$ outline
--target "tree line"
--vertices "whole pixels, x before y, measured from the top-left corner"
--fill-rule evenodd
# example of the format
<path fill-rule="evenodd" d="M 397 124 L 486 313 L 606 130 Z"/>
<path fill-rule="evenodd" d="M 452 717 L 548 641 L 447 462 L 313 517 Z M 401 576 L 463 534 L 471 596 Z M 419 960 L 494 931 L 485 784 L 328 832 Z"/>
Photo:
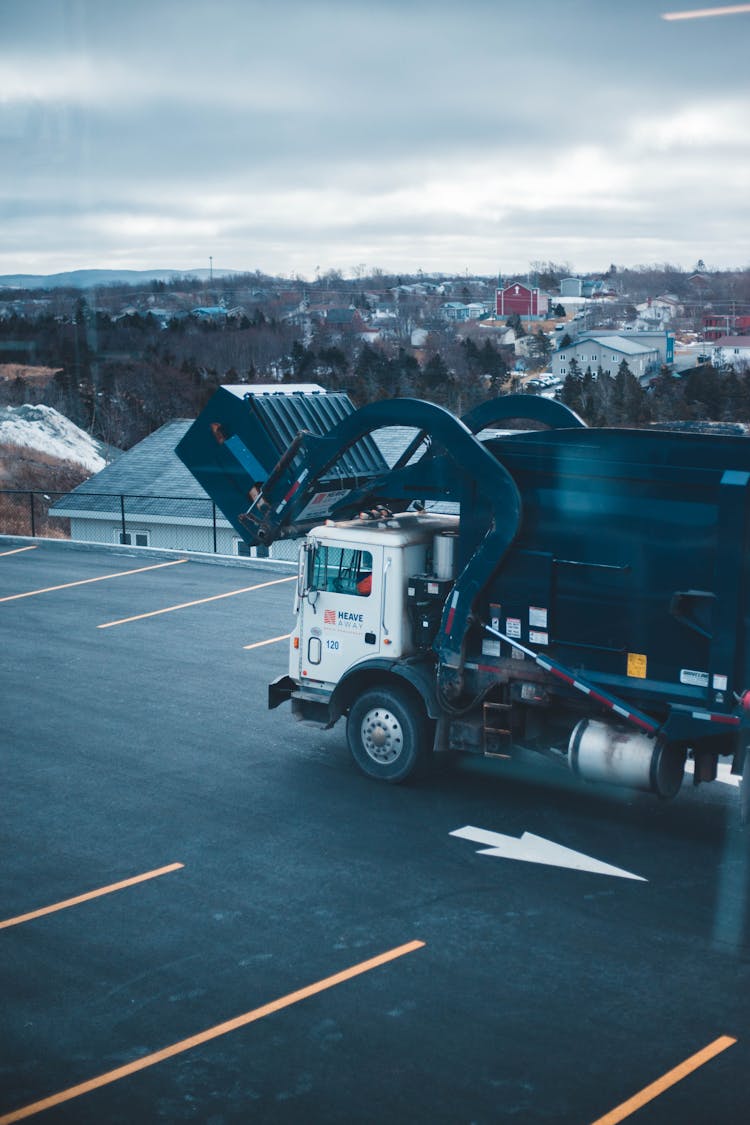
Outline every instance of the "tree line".
<path fill-rule="evenodd" d="M 171 319 L 165 328 L 153 315 L 135 313 L 115 318 L 90 308 L 84 297 L 78 299 L 73 317 L 63 320 L 46 314 L 33 319 L 13 315 L 0 320 L 0 360 L 44 366 L 57 370 L 45 387 L 20 377 L 0 383 L 0 403 L 11 405 L 45 402 L 103 442 L 125 450 L 174 417 L 195 417 L 221 383 L 241 384 L 313 382 L 349 393 L 357 406 L 378 399 L 406 396 L 427 398 L 460 411 L 498 392 L 508 383 L 513 362 L 512 348 L 498 348 L 488 339 L 477 345 L 473 339 L 456 340 L 453 331 L 434 324 L 418 352 L 395 341 L 364 343 L 356 333 L 342 335 L 320 320 L 303 343 L 300 325 L 255 309 L 252 315 L 215 321 L 192 316 Z"/>
<path fill-rule="evenodd" d="M 341 334 L 323 320 L 301 324 L 274 314 L 274 304 L 254 308 L 250 314 L 216 322 L 192 316 L 171 319 L 166 326 L 149 313 L 114 317 L 91 308 L 84 297 L 78 296 L 73 316 L 63 319 L 45 313 L 35 318 L 8 315 L 0 320 L 0 359 L 52 367 L 56 373 L 46 386 L 20 378 L 0 382 L 0 403 L 11 405 L 40 401 L 54 407 L 96 438 L 125 450 L 174 417 L 195 417 L 221 383 L 316 382 L 332 390 L 346 391 L 357 405 L 384 398 L 419 397 L 441 404 L 460 414 L 485 399 L 520 388 L 513 346 L 502 346 L 487 334 L 428 321 L 420 347 L 408 347 L 397 338 L 368 344 L 357 333 Z M 560 397 L 590 424 L 638 426 L 667 421 L 750 421 L 750 385 L 747 371 L 722 373 L 704 365 L 677 379 L 665 370 L 645 389 L 624 362 L 613 377 L 572 364 Z M 540 368 L 546 364 L 551 346 L 543 331 L 528 336 L 529 363 Z"/>
<path fill-rule="evenodd" d="M 572 359 L 560 396 L 562 401 L 582 417 L 589 425 L 638 427 L 656 423 L 713 421 L 718 422 L 750 422 L 750 371 L 747 367 L 720 372 L 709 364 L 699 365 L 678 377 L 665 367 L 645 388 L 632 373 L 626 360 L 622 360 L 614 376 L 610 376 L 599 367 L 595 372 L 589 366 L 582 372 L 576 361 Z"/>

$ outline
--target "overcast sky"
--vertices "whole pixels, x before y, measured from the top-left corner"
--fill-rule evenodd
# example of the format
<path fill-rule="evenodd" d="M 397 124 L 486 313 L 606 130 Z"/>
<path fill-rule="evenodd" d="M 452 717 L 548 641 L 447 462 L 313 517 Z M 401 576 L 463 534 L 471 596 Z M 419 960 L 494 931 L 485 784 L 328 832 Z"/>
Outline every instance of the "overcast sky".
<path fill-rule="evenodd" d="M 700 257 L 714 267 L 750 267 L 750 14 L 666 21 L 661 14 L 701 6 L 693 0 L 474 0 L 470 3 L 405 0 L 0 0 L 0 273 L 47 273 L 76 268 L 198 268 L 231 268 L 314 278 L 318 269 L 464 272 L 488 274 L 522 272 L 535 260 L 566 262 L 579 271 L 668 261 L 690 269 Z"/>

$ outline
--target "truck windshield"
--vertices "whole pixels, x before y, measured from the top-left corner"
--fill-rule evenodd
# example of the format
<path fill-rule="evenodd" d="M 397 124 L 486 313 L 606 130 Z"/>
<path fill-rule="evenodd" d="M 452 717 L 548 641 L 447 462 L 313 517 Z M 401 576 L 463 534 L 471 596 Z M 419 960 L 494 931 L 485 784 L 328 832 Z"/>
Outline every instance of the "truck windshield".
<path fill-rule="evenodd" d="M 366 597 L 370 595 L 372 582 L 372 556 L 370 552 L 351 548 L 319 546 L 315 552 L 313 570 L 313 588 L 323 591 Z"/>

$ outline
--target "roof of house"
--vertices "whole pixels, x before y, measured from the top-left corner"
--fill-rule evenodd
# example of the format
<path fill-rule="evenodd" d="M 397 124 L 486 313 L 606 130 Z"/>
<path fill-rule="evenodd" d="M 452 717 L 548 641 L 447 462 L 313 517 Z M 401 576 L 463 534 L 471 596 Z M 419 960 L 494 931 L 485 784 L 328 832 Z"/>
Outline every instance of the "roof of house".
<path fill-rule="evenodd" d="M 88 512 L 109 513 L 115 518 L 120 517 L 120 495 L 128 497 L 127 506 L 129 514 L 156 515 L 164 511 L 164 500 L 169 499 L 169 516 L 211 518 L 210 501 L 202 487 L 175 454 L 175 447 L 192 424 L 192 420 L 178 419 L 165 424 L 57 502 L 50 510 L 57 515 Z"/>
<path fill-rule="evenodd" d="M 616 329 L 606 329 L 598 327 L 590 330 L 581 329 L 575 338 L 580 342 L 590 339 L 595 339 L 599 340 L 617 337 L 629 340 L 652 340 L 657 339 L 661 342 L 674 337 L 674 332 L 661 325 L 653 329 L 632 329 L 628 327 Z M 567 329 L 575 328 L 575 322 L 566 325 Z"/>
<path fill-rule="evenodd" d="M 726 335 L 712 342 L 714 347 L 731 347 L 750 348 L 750 336 Z"/>
<path fill-rule="evenodd" d="M 328 308 L 326 315 L 327 322 L 331 324 L 360 326 L 363 322 L 361 316 L 358 310 L 354 308 Z"/>
<path fill-rule="evenodd" d="M 539 287 L 532 287 L 522 282 L 511 282 L 500 288 L 499 292 L 505 293 L 512 289 L 516 289 L 529 293 L 536 291 Z"/>
<path fill-rule="evenodd" d="M 588 335 L 583 338 L 568 345 L 564 348 L 560 348 L 558 352 L 564 352 L 575 349 L 585 343 L 595 343 L 602 348 L 632 356 L 651 353 L 657 350 L 653 347 L 638 343 L 631 338 L 620 336 L 600 336 Z"/>
<path fill-rule="evenodd" d="M 175 454 L 174 449 L 191 424 L 191 420 L 179 419 L 165 424 L 77 488 L 76 493 L 85 493 L 136 494 L 152 496 L 195 497 L 205 497 L 205 492 Z"/>

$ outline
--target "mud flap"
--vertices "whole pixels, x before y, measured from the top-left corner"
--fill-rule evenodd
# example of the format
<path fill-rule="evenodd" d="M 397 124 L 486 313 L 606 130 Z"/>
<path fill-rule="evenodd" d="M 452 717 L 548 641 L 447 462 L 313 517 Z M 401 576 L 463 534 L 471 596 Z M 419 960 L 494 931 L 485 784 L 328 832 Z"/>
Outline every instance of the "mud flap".
<path fill-rule="evenodd" d="M 291 698 L 293 692 L 297 685 L 288 675 L 282 675 L 268 685 L 268 709 L 274 709 Z"/>

